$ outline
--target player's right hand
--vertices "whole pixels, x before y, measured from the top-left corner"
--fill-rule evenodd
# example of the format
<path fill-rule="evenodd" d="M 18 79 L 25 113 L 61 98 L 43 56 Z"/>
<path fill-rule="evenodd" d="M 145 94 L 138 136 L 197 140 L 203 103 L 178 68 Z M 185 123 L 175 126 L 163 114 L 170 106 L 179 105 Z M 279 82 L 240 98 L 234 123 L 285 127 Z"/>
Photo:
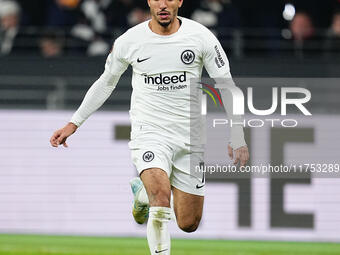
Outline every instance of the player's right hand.
<path fill-rule="evenodd" d="M 54 132 L 54 133 L 50 139 L 50 142 L 53 147 L 57 147 L 62 144 L 64 147 L 68 147 L 68 146 L 66 142 L 67 138 L 71 135 L 77 130 L 77 126 L 76 125 L 72 123 L 68 123 L 65 127 Z"/>

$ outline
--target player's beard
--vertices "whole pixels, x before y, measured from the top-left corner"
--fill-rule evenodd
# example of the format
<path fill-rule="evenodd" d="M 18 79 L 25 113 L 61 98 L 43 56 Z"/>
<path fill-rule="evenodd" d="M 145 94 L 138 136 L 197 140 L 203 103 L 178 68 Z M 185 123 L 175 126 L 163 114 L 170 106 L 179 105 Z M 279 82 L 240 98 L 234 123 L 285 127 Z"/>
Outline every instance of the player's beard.
<path fill-rule="evenodd" d="M 158 22 L 161 26 L 165 28 L 169 26 L 172 22 L 171 20 L 167 22 L 162 22 L 158 20 Z"/>

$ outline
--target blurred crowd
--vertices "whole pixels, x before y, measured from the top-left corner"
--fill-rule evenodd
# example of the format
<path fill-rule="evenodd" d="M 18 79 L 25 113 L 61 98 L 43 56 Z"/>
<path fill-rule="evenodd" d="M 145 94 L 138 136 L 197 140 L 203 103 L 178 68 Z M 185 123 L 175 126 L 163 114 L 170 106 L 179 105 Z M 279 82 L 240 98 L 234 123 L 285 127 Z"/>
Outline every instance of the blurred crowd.
<path fill-rule="evenodd" d="M 23 48 L 27 51 L 38 53 L 46 57 L 56 57 L 64 54 L 66 40 L 69 35 L 72 39 L 71 44 L 83 45 L 81 54 L 86 54 L 91 56 L 106 55 L 114 38 L 106 38 L 116 29 L 124 30 L 150 18 L 147 4 L 147 0 L 0 0 L 0 55 L 6 55 L 15 53 L 19 49 Z M 184 4 L 180 11 L 179 15 L 193 19 L 212 29 L 219 37 L 219 27 L 244 31 L 266 31 L 270 33 L 277 30 L 284 31 L 283 37 L 301 44 L 322 33 L 327 38 L 340 38 L 340 0 L 221 0 L 184 0 Z M 40 38 L 33 40 L 29 40 L 29 34 L 38 32 Z"/>

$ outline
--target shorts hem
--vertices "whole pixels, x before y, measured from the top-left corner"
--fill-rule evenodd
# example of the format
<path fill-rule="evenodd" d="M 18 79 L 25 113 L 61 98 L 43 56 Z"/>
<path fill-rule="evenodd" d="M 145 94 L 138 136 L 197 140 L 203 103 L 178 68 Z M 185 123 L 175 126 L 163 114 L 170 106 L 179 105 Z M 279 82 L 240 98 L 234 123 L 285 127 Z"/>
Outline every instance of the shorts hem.
<path fill-rule="evenodd" d="M 204 198 L 205 194 L 205 187 L 204 187 L 201 189 L 194 190 L 186 187 L 181 186 L 181 187 L 176 185 L 175 183 L 171 183 L 171 187 L 172 186 L 183 192 L 194 195 L 203 196 Z"/>
<path fill-rule="evenodd" d="M 137 171 L 139 175 L 140 176 L 143 171 L 149 169 L 154 168 L 158 168 L 162 170 L 167 173 L 168 178 L 170 178 L 170 174 L 171 174 L 165 165 L 160 165 L 156 164 L 154 165 L 146 166 L 142 166 L 138 168 L 136 166 Z"/>

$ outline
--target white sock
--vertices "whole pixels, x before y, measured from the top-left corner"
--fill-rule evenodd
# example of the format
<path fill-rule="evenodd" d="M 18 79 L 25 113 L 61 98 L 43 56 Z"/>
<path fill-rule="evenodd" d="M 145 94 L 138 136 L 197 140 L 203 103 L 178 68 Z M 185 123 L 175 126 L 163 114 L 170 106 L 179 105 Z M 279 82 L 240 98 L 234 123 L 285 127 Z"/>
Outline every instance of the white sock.
<path fill-rule="evenodd" d="M 170 255 L 170 235 L 168 229 L 168 223 L 171 219 L 171 208 L 165 207 L 150 207 L 149 212 L 149 217 L 147 225 L 147 237 L 150 251 L 151 255 Z"/>

